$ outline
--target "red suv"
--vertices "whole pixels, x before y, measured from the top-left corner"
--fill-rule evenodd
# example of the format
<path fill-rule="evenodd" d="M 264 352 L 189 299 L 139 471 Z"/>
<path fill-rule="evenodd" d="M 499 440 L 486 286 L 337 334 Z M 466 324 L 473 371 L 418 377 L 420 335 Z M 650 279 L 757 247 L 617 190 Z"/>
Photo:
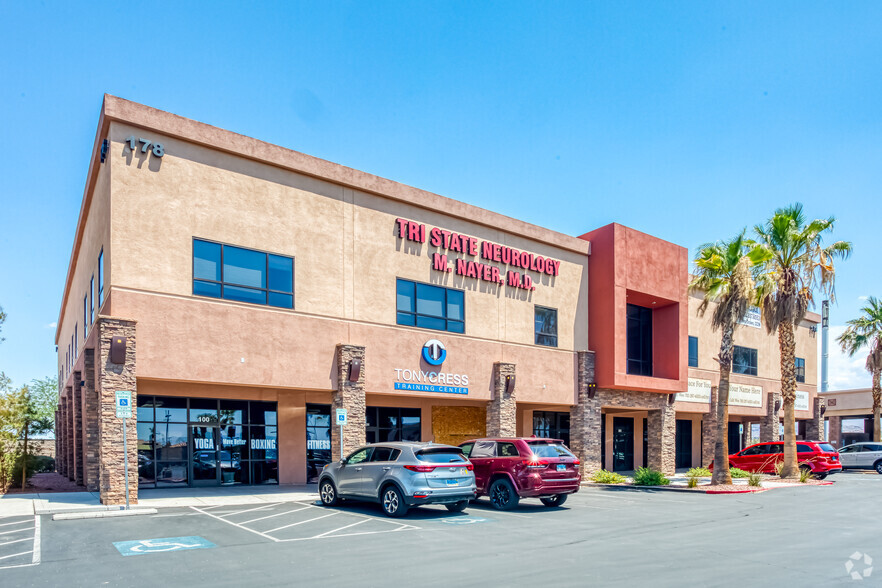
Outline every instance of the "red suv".
<path fill-rule="evenodd" d="M 838 452 L 829 443 L 813 441 L 797 441 L 797 461 L 801 469 L 810 469 L 815 478 L 822 479 L 828 475 L 842 470 Z M 745 471 L 769 473 L 775 473 L 775 467 L 777 463 L 783 461 L 783 442 L 766 442 L 749 446 L 741 451 L 729 456 L 730 467 L 736 467 Z M 713 469 L 713 461 L 708 468 Z"/>
<path fill-rule="evenodd" d="M 581 481 L 579 461 L 559 439 L 531 438 L 495 438 L 471 440 L 459 446 L 474 466 L 477 490 L 478 495 L 487 495 L 494 507 L 500 510 L 510 510 L 518 505 L 520 498 L 537 497 L 548 507 L 557 507 L 564 503 L 568 495 L 579 490 Z"/>

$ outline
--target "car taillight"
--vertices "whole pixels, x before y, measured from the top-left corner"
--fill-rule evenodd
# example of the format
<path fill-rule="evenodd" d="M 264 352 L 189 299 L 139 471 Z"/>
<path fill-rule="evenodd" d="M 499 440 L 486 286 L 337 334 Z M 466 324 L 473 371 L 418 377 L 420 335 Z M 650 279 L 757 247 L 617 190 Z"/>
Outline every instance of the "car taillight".
<path fill-rule="evenodd" d="M 573 463 L 573 465 L 578 466 L 580 465 L 580 461 L 579 459 L 575 459 Z"/>
<path fill-rule="evenodd" d="M 417 465 L 404 465 L 405 469 L 416 472 L 424 473 L 428 472 L 432 472 L 437 466 Z"/>
<path fill-rule="evenodd" d="M 523 464 L 530 468 L 545 468 L 549 463 L 549 461 L 545 459 L 531 459 L 527 460 L 523 460 Z"/>
<path fill-rule="evenodd" d="M 471 463 L 467 465 L 466 468 L 469 471 L 473 471 L 474 469 L 473 463 L 472 465 Z"/>

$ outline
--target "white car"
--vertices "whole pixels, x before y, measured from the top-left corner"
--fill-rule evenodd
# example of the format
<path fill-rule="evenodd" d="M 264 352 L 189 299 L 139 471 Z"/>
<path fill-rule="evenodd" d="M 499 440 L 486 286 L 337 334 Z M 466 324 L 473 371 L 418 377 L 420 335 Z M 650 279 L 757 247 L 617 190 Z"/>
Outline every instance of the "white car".
<path fill-rule="evenodd" d="M 870 442 L 860 442 L 843 447 L 839 450 L 840 460 L 843 470 L 848 469 L 874 469 L 880 474 L 882 474 L 882 443 Z"/>

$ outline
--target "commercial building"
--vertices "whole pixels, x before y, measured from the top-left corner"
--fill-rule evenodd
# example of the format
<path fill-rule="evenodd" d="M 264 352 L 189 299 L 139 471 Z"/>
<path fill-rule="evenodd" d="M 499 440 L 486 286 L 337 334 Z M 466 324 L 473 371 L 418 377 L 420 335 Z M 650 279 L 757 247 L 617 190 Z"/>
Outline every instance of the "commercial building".
<path fill-rule="evenodd" d="M 102 109 L 56 331 L 61 392 L 57 416 L 58 470 L 115 504 L 124 500 L 122 421 L 115 416 L 115 393 L 129 391 L 138 410 L 127 420 L 129 461 L 139 474 L 129 490 L 133 501 L 139 488 L 228 484 L 303 483 L 314 481 L 323 464 L 365 442 L 404 439 L 452 443 L 483 435 L 546 435 L 564 438 L 582 459 L 584 470 L 635 468 L 643 463 L 664 471 L 701 462 L 701 422 L 709 407 L 703 388 L 713 385 L 713 336 L 706 320 L 693 318 L 695 299 L 687 294 L 688 258 L 686 249 L 614 223 L 575 238 L 404 185 L 108 95 Z M 774 416 L 775 342 L 760 329 L 743 343 L 755 351 L 744 359 L 745 411 L 733 405 L 732 414 L 761 422 Z M 814 355 L 807 346 L 807 328 L 798 335 L 809 378 L 814 378 Z M 699 367 L 689 367 L 691 335 L 698 337 Z M 346 426 L 334 426 L 338 409 L 346 411 Z M 814 423 L 811 409 L 797 415 Z M 806 385 L 811 406 L 815 388 Z"/>
<path fill-rule="evenodd" d="M 826 419 L 827 437 L 837 448 L 854 443 L 866 441 L 873 441 L 874 427 L 872 388 L 856 389 L 824 392 L 820 393 L 826 404 L 825 415 Z M 882 421 L 874 426 L 882 427 Z"/>

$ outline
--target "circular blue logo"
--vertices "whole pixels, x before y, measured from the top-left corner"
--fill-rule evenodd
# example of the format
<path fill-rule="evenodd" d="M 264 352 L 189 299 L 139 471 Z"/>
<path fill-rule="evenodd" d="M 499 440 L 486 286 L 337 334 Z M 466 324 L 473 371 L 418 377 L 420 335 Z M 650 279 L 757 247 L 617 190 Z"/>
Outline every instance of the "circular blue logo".
<path fill-rule="evenodd" d="M 445 361 L 447 352 L 444 344 L 437 340 L 433 339 L 426 342 L 422 349 L 422 357 L 425 362 L 433 366 L 440 366 Z"/>

